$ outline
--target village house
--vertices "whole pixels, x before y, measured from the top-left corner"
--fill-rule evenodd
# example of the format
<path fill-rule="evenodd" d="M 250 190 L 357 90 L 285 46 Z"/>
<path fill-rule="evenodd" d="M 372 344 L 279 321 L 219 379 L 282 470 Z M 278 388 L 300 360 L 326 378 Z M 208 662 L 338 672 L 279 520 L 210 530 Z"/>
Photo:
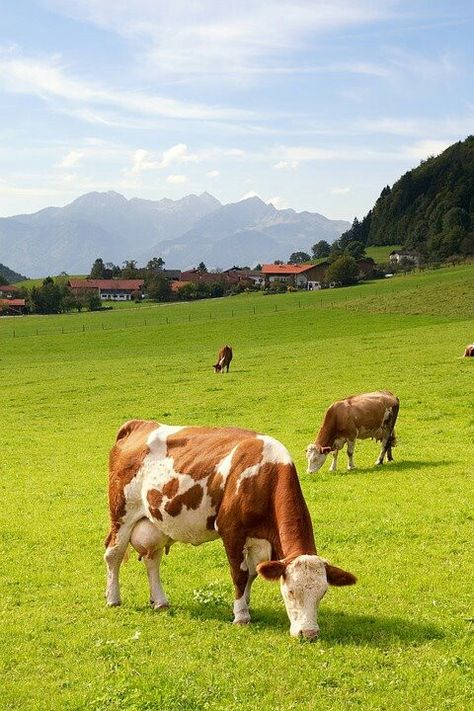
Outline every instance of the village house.
<path fill-rule="evenodd" d="M 17 298 L 0 298 L 0 315 L 20 315 L 26 313 L 27 309 L 25 299 Z"/>
<path fill-rule="evenodd" d="M 286 282 L 300 289 L 311 290 L 320 289 L 325 279 L 326 272 L 329 265 L 326 261 L 319 264 L 304 264 L 300 265 L 286 264 L 264 264 L 262 267 L 262 273 L 265 279 L 265 285 L 278 281 Z"/>
<path fill-rule="evenodd" d="M 116 301 L 128 301 L 143 298 L 143 289 L 144 279 L 70 279 L 68 283 L 73 293 L 79 295 L 85 291 L 96 290 L 101 300 L 105 301 L 109 300 Z"/>
<path fill-rule="evenodd" d="M 246 282 L 251 282 L 254 286 L 259 287 L 264 286 L 265 278 L 261 271 L 237 267 L 233 267 L 224 271 L 223 273 L 229 275 L 229 277 L 237 279 L 237 283 Z"/>
<path fill-rule="evenodd" d="M 397 266 L 404 263 L 406 264 L 408 263 L 418 267 L 420 263 L 420 259 L 419 255 L 415 252 L 408 250 L 393 250 L 389 256 L 389 263 L 391 267 Z"/>
<path fill-rule="evenodd" d="M 19 288 L 13 285 L 0 285 L 0 298 L 8 298 L 8 299 L 16 297 L 20 292 Z"/>

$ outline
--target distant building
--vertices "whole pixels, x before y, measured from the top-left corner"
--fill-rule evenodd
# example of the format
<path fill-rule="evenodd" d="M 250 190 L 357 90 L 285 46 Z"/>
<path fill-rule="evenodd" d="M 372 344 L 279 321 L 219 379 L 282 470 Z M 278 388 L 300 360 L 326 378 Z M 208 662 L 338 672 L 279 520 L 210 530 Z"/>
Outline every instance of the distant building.
<path fill-rule="evenodd" d="M 261 271 L 235 267 L 225 270 L 223 273 L 227 275 L 232 279 L 236 279 L 238 283 L 246 282 L 250 282 L 259 287 L 264 285 L 265 281 L 265 278 Z"/>
<path fill-rule="evenodd" d="M 357 260 L 357 264 L 359 271 L 358 275 L 360 279 L 369 279 L 373 276 L 375 269 L 375 264 L 374 260 L 370 257 L 363 257 Z"/>
<path fill-rule="evenodd" d="M 412 264 L 418 267 L 420 263 L 420 256 L 415 252 L 407 250 L 395 250 L 390 253 L 389 258 L 389 262 L 391 266 L 396 266 L 404 263 L 403 262 Z"/>
<path fill-rule="evenodd" d="M 0 315 L 20 315 L 26 313 L 27 309 L 25 299 L 13 298 L 9 298 L 3 299 L 3 297 L 0 301 Z"/>
<path fill-rule="evenodd" d="M 75 295 L 85 291 L 96 290 L 101 300 L 126 301 L 142 298 L 144 279 L 139 279 L 70 279 L 68 283 L 71 290 Z"/>
<path fill-rule="evenodd" d="M 19 288 L 13 285 L 0 285 L 0 297 L 3 298 L 13 298 L 20 292 Z"/>
<path fill-rule="evenodd" d="M 262 267 L 262 275 L 264 276 L 266 285 L 275 281 L 282 281 L 295 286 L 300 289 L 312 290 L 321 288 L 322 284 L 325 280 L 326 273 L 329 263 L 326 261 L 316 265 L 312 264 L 304 264 L 300 265 L 286 264 L 279 265 L 273 264 L 264 264 Z"/>
<path fill-rule="evenodd" d="M 202 271 L 196 268 L 181 272 L 180 281 L 183 282 L 190 282 L 195 284 L 202 283 L 210 283 L 223 282 L 230 285 L 238 283 L 238 277 L 224 272 L 210 272 Z"/>

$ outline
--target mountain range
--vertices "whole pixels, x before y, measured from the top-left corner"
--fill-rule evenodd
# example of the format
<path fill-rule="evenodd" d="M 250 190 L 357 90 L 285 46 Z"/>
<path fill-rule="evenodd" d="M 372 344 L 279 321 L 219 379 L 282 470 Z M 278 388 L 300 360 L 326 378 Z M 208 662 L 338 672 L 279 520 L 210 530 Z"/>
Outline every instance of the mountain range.
<path fill-rule="evenodd" d="M 223 204 L 207 192 L 197 195 L 188 195 L 178 200 L 165 198 L 157 201 L 136 198 L 128 199 L 115 191 L 103 192 L 93 192 L 83 195 L 64 207 L 49 207 L 32 214 L 24 214 L 0 219 L 0 259 L 14 269 L 32 277 L 61 273 L 87 273 L 96 258 L 120 264 L 125 260 L 134 259 L 141 265 L 155 256 L 164 258 L 167 268 L 187 268 L 204 261 L 209 268 L 226 268 L 236 264 L 252 266 L 259 262 L 287 259 L 292 252 L 301 250 L 309 252 L 312 244 L 323 239 L 332 243 L 351 225 L 343 220 L 331 220 L 317 213 L 297 212 L 292 209 L 279 209 L 255 196 L 230 204 Z"/>

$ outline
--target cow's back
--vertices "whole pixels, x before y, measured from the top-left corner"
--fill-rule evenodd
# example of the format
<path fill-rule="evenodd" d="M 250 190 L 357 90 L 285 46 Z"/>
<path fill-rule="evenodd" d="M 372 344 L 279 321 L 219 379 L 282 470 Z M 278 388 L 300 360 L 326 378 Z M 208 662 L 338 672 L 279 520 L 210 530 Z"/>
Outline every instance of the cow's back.
<path fill-rule="evenodd" d="M 333 404 L 331 408 L 337 423 L 337 432 L 346 436 L 362 438 L 374 437 L 378 439 L 382 433 L 382 427 L 386 419 L 387 414 L 399 406 L 398 398 L 388 391 L 376 391 L 348 397 Z"/>

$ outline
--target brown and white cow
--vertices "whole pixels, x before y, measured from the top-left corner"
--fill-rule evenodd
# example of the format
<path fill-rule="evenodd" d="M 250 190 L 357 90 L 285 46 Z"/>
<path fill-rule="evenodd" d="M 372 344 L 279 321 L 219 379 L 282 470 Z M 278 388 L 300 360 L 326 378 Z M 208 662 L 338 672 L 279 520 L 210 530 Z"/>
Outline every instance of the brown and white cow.
<path fill-rule="evenodd" d="M 327 410 L 321 427 L 314 443 L 309 445 L 307 451 L 308 473 L 316 472 L 320 469 L 329 453 L 333 453 L 333 460 L 329 471 L 336 471 L 338 453 L 347 442 L 348 467 L 349 471 L 354 468 L 353 456 L 356 439 L 364 439 L 371 438 L 382 442 L 380 454 L 376 461 L 376 465 L 382 465 L 386 454 L 388 461 L 393 461 L 392 448 L 396 441 L 394 429 L 399 409 L 399 399 L 388 391 L 378 391 L 352 396 L 334 403 Z"/>
<path fill-rule="evenodd" d="M 169 606 L 161 584 L 159 567 L 163 549 L 167 550 L 175 541 L 197 545 L 221 537 L 225 548 L 235 589 L 234 623 L 243 624 L 250 622 L 249 603 L 251 586 L 258 573 L 267 580 L 280 580 L 281 591 L 291 625 L 291 635 L 315 639 L 318 635 L 317 608 L 329 585 L 349 585 L 357 582 L 353 575 L 333 566 L 317 555 L 310 516 L 300 486 L 295 467 L 287 449 L 274 438 L 243 429 L 169 426 L 150 421 L 132 420 L 121 427 L 110 455 L 109 494 L 111 529 L 107 537 L 105 559 L 108 573 L 106 595 L 107 605 L 120 605 L 119 569 L 129 542 L 137 550 L 147 569 L 151 602 L 155 610 Z"/>
<path fill-rule="evenodd" d="M 474 344 L 469 344 L 471 345 L 466 346 L 464 353 L 464 357 L 474 357 Z"/>
<path fill-rule="evenodd" d="M 225 345 L 220 348 L 218 355 L 216 364 L 213 367 L 216 373 L 220 372 L 224 372 L 224 368 L 226 368 L 226 372 L 229 372 L 230 363 L 231 363 L 233 356 L 232 348 L 228 345 Z"/>

